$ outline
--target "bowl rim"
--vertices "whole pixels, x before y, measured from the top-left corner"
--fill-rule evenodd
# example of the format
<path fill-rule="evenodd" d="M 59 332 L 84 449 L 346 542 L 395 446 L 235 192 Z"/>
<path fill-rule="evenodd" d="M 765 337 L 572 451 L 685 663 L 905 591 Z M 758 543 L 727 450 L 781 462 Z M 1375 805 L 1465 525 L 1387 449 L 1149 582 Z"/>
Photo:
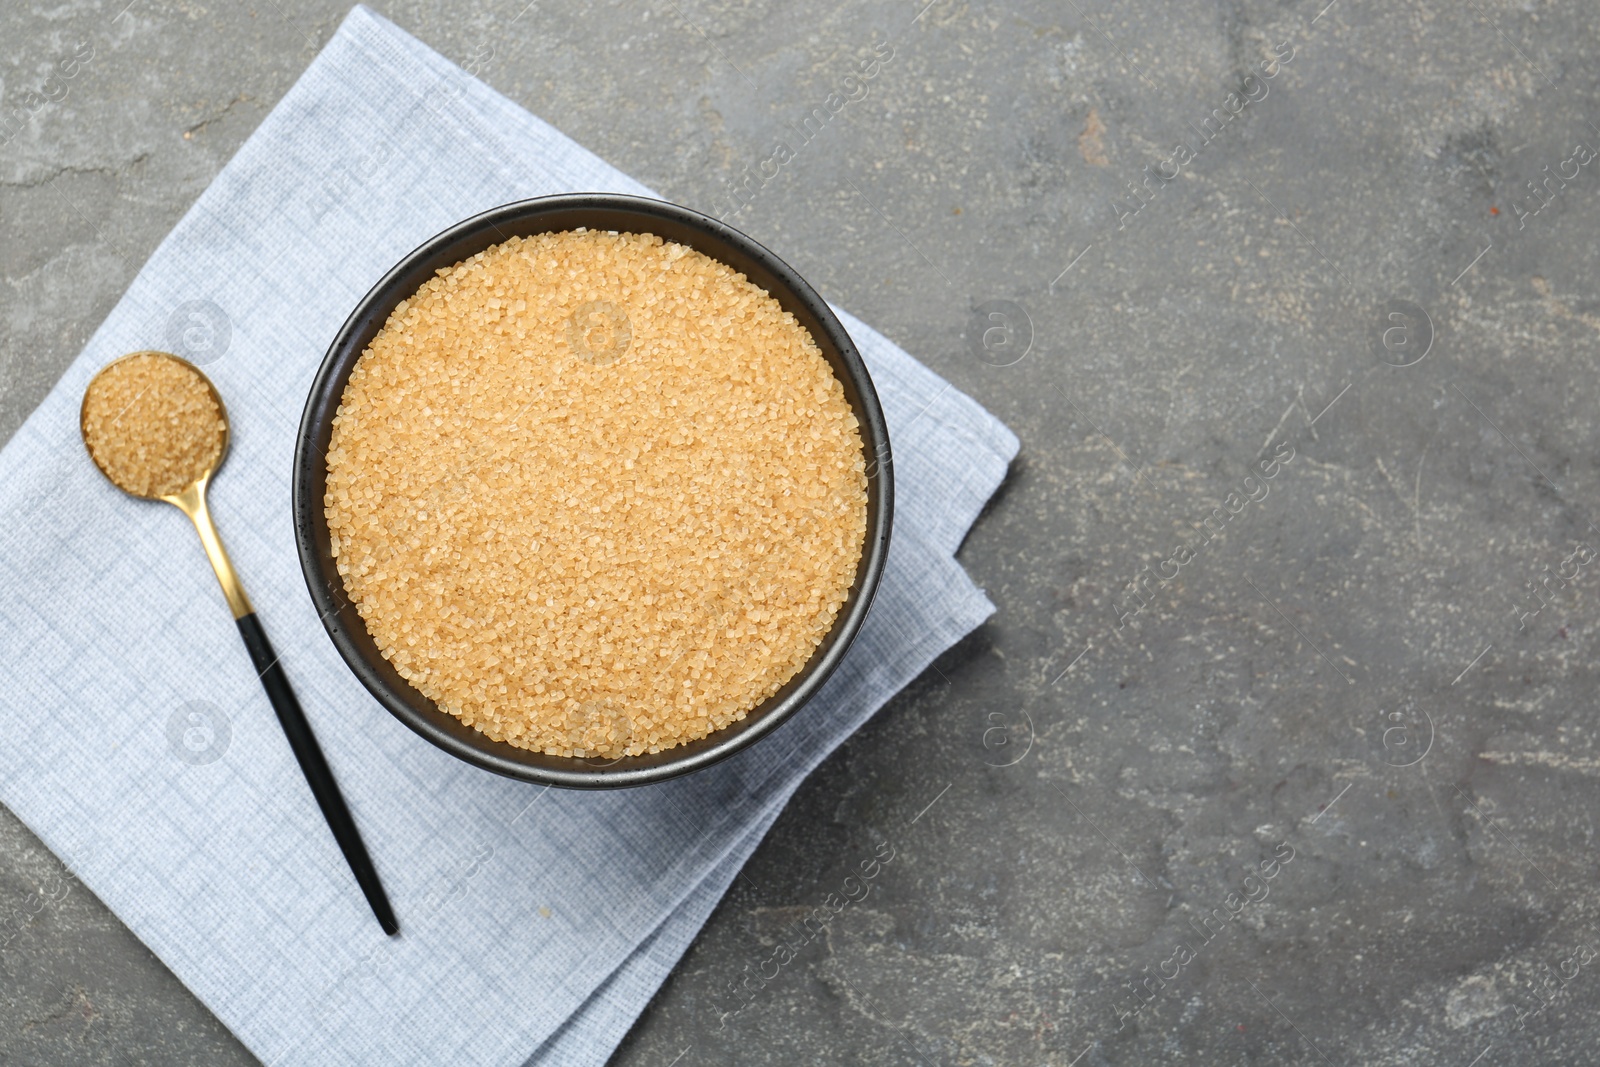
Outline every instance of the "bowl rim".
<path fill-rule="evenodd" d="M 303 575 L 321 623 L 347 666 L 378 702 L 405 725 L 451 755 L 486 770 L 523 781 L 569 788 L 610 788 L 643 785 L 690 773 L 726 759 L 776 731 L 817 693 L 839 665 L 863 625 L 884 573 L 893 521 L 893 472 L 888 427 L 870 375 L 852 339 L 826 302 L 797 272 L 765 246 L 716 218 L 671 202 L 624 194 L 570 193 L 514 201 L 473 215 L 434 235 L 400 259 L 357 303 L 329 345 L 311 385 L 296 437 L 291 484 L 294 530 Z M 868 470 L 867 528 L 855 582 L 831 629 L 805 666 L 782 688 L 742 719 L 703 738 L 659 753 L 598 763 L 578 757 L 547 756 L 494 740 L 436 707 L 381 657 L 333 567 L 323 502 L 330 425 L 355 363 L 395 307 L 438 269 L 514 236 L 577 229 L 658 233 L 661 225 L 687 233 L 689 245 L 751 277 L 751 266 L 766 278 L 750 277 L 806 326 L 841 380 L 859 423 Z M 640 221 L 638 228 L 583 223 L 538 227 L 537 221 L 587 213 L 633 216 Z"/>

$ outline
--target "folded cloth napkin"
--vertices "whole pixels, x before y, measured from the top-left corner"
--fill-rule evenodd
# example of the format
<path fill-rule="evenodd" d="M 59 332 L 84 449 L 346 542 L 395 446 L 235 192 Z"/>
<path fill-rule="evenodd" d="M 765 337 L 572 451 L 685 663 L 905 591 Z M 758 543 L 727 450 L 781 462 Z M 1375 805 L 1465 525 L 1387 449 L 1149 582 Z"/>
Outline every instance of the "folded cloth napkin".
<path fill-rule="evenodd" d="M 894 693 L 994 610 L 952 556 L 1018 447 L 1014 436 L 979 406 L 855 318 L 839 313 L 870 367 L 893 434 L 898 505 L 892 551 L 873 610 L 849 655 L 822 691 L 784 729 L 717 767 L 662 785 L 609 792 L 547 791 L 463 765 L 413 734 L 373 701 L 337 656 L 311 607 L 293 544 L 288 485 L 294 435 L 311 380 L 328 343 L 355 302 L 407 251 L 457 220 L 506 201 L 566 191 L 650 192 L 368 10 L 359 7 L 151 258 L 72 367 L 0 457 L 0 796 L 253 1052 L 269 1064 L 601 1064 L 672 967 L 804 776 Z M 175 509 L 125 498 L 94 470 L 78 438 L 77 405 L 93 372 L 127 350 L 190 346 L 231 407 L 233 451 L 212 489 L 212 509 L 352 809 L 402 923 L 401 937 L 384 938 L 330 836 L 248 663 L 192 529 Z"/>

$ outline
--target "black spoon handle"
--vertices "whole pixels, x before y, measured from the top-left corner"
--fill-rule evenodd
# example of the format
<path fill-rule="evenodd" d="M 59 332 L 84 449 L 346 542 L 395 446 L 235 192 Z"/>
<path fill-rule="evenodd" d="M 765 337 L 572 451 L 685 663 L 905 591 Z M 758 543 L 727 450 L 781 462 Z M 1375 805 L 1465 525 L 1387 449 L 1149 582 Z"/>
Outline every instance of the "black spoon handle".
<path fill-rule="evenodd" d="M 398 932 L 398 923 L 373 865 L 322 751 L 256 614 L 252 611 L 237 618 L 236 623 L 266 692 L 305 777 L 358 883 L 385 933 L 392 936 Z"/>

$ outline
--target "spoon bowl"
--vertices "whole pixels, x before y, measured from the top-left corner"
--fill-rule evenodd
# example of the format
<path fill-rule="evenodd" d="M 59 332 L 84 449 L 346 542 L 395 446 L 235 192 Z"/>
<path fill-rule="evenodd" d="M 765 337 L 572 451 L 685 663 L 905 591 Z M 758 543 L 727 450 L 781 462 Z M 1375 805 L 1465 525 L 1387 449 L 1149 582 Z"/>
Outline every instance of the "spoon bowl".
<path fill-rule="evenodd" d="M 86 389 L 80 409 L 80 432 L 83 436 L 92 460 L 105 476 L 121 490 L 142 499 L 175 501 L 176 494 L 152 494 L 139 491 L 119 481 L 114 472 L 108 469 L 102 456 L 89 444 L 92 433 L 90 426 L 90 400 L 95 384 L 132 361 L 140 359 L 164 360 L 188 372 L 207 390 L 220 415 L 220 442 L 215 459 L 195 476 L 194 483 L 207 482 L 215 471 L 221 466 L 227 454 L 231 436 L 230 424 L 225 403 L 212 382 L 200 370 L 174 354 L 152 350 L 143 350 L 126 354 L 108 363 L 98 371 Z"/>

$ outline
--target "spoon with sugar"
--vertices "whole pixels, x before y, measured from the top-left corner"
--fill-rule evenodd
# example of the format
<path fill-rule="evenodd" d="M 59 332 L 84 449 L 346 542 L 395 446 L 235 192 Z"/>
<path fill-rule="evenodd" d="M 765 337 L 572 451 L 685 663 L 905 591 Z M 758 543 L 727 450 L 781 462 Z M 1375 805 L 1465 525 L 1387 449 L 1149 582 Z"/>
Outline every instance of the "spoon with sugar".
<path fill-rule="evenodd" d="M 184 512 L 194 524 L 257 672 L 300 767 L 358 883 L 384 931 L 391 936 L 398 931 L 397 921 L 356 827 L 308 721 L 223 546 L 207 505 L 207 488 L 227 452 L 230 428 L 224 403 L 209 379 L 191 364 L 169 353 L 142 351 L 123 356 L 99 370 L 86 389 L 80 413 L 80 429 L 91 459 L 113 484 L 134 497 L 169 502 Z"/>

